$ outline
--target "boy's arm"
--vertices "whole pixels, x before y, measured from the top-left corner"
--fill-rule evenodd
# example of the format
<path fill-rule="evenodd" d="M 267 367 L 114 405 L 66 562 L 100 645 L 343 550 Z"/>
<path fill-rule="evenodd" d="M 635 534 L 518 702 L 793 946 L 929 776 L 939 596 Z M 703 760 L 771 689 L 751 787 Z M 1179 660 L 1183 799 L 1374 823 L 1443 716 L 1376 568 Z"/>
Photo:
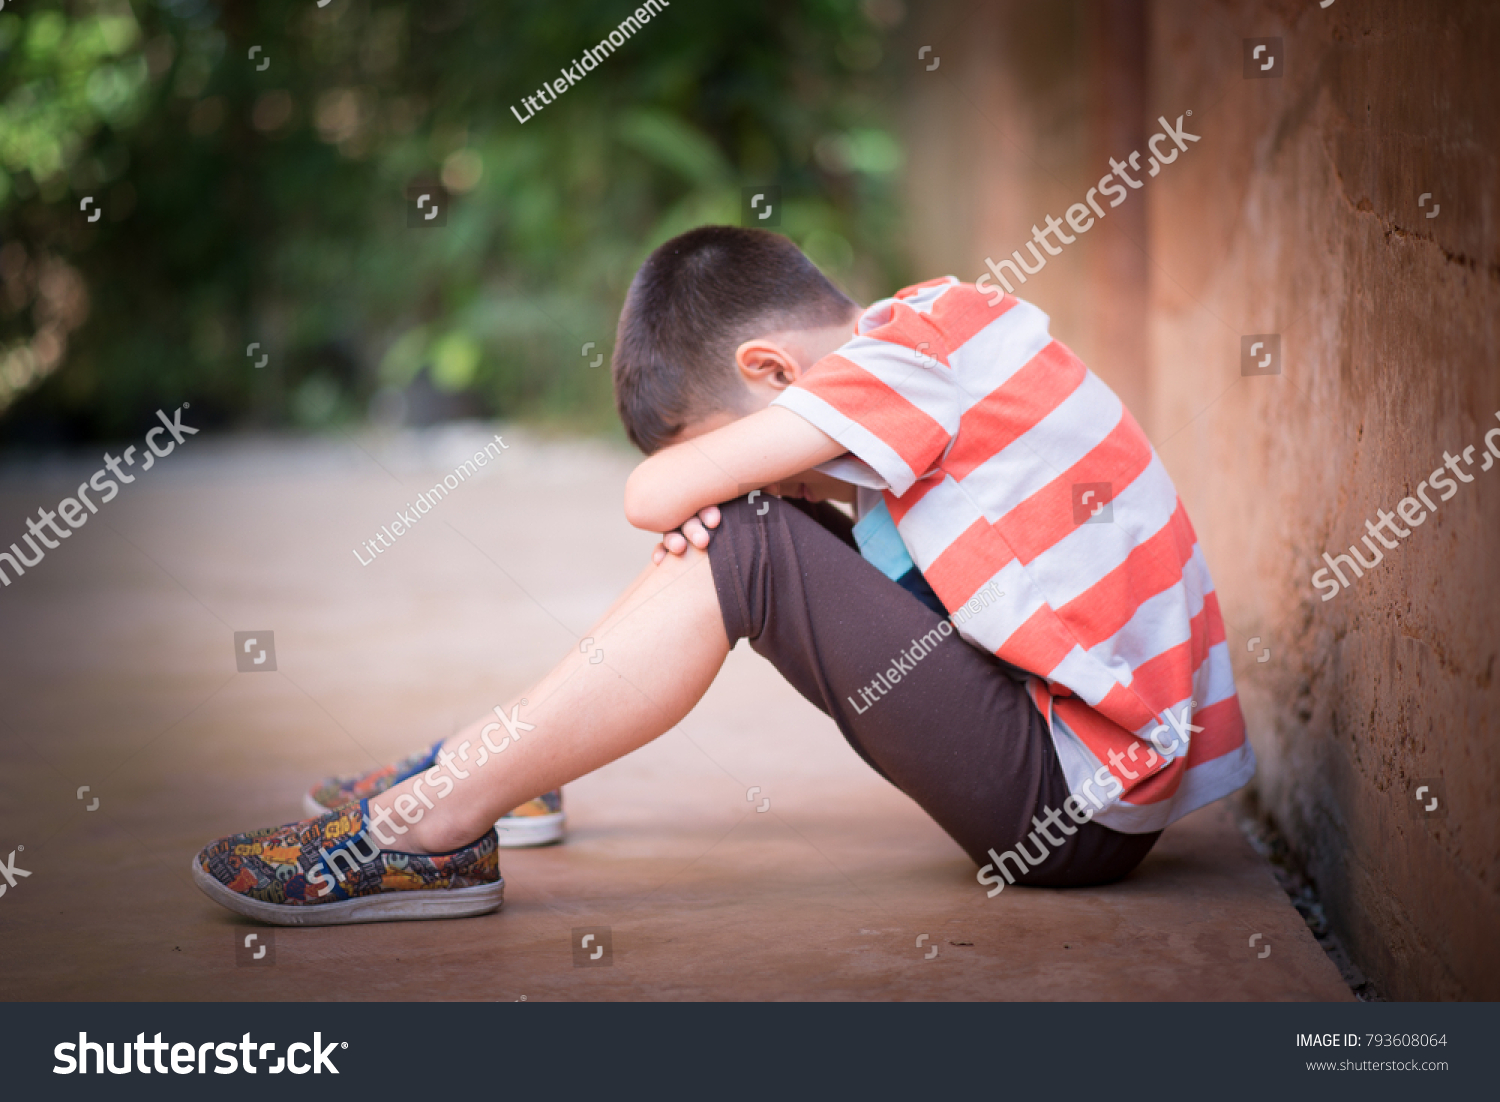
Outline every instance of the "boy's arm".
<path fill-rule="evenodd" d="M 671 446 L 644 460 L 628 479 L 625 494 L 625 515 L 633 526 L 653 532 L 671 532 L 706 507 L 781 481 L 845 453 L 846 448 L 797 414 L 774 405 L 688 441 Z"/>

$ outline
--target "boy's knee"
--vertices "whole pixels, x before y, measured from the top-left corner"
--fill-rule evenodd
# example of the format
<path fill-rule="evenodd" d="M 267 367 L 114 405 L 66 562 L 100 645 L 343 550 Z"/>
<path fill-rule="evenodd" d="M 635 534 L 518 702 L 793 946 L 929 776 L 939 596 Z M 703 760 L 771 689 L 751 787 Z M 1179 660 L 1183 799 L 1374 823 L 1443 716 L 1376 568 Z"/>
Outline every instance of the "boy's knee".
<path fill-rule="evenodd" d="M 799 500 L 782 498 L 760 491 L 720 505 L 721 523 L 713 532 L 709 550 L 711 555 L 736 558 L 747 565 L 769 552 L 778 549 L 784 554 L 812 539 L 826 535 L 828 526 L 814 518 L 817 507 Z M 735 546 L 732 553 L 728 545 Z"/>
<path fill-rule="evenodd" d="M 720 505 L 721 523 L 713 530 L 708 551 L 725 628 L 731 643 L 741 638 L 758 636 L 774 591 L 778 565 L 796 561 L 797 528 L 812 522 L 783 500 L 759 490 L 754 495 L 738 498 Z"/>
<path fill-rule="evenodd" d="M 740 523 L 754 523 L 754 518 L 768 515 L 772 507 L 781 504 L 780 500 L 773 495 L 767 494 L 762 491 L 756 491 L 754 500 L 745 495 L 723 503 L 718 506 L 722 518 L 721 527 L 731 522 Z"/>
<path fill-rule="evenodd" d="M 709 553 L 715 554 L 715 545 L 727 542 L 760 543 L 762 533 L 767 525 L 779 519 L 778 511 L 786 506 L 779 498 L 758 491 L 755 498 L 741 497 L 719 505 L 721 523 L 712 532 Z"/>
<path fill-rule="evenodd" d="M 738 529 L 763 527 L 773 525 L 787 529 L 794 535 L 808 526 L 833 532 L 839 539 L 844 539 L 844 530 L 853 525 L 846 516 L 835 507 L 825 502 L 814 503 L 792 498 L 782 498 L 757 489 L 746 496 L 719 505 L 722 518 L 720 530 L 731 527 Z"/>
<path fill-rule="evenodd" d="M 721 523 L 711 531 L 708 555 L 717 562 L 724 560 L 743 560 L 754 558 L 758 549 L 764 545 L 763 533 L 767 517 L 780 502 L 769 495 L 759 494 L 753 504 L 745 496 L 719 505 Z"/>
<path fill-rule="evenodd" d="M 759 491 L 720 505 L 721 522 L 713 532 L 708 550 L 722 604 L 734 603 L 744 609 L 755 608 L 769 600 L 777 577 L 801 578 L 810 563 L 844 555 L 859 556 L 846 534 L 850 522 L 840 511 L 825 503 L 815 504 L 795 499 L 784 499 Z"/>

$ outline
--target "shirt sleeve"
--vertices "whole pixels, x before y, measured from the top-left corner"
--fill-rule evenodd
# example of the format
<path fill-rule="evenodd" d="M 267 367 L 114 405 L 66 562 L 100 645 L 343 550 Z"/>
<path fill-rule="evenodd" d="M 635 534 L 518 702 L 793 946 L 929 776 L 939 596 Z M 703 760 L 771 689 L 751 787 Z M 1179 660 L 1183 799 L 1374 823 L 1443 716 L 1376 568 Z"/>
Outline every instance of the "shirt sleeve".
<path fill-rule="evenodd" d="M 841 444 L 876 473 L 898 498 L 937 464 L 953 442 L 962 409 L 942 333 L 929 316 L 893 299 L 872 306 L 861 319 L 861 333 L 815 365 L 773 402 L 798 414 Z"/>

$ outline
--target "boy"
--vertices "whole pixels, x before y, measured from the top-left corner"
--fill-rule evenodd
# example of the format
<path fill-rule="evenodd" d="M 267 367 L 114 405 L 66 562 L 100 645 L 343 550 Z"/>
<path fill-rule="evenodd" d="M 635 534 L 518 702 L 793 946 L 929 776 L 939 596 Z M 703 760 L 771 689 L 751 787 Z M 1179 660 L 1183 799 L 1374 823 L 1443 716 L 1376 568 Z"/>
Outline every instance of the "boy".
<path fill-rule="evenodd" d="M 613 365 L 617 404 L 629 437 L 647 456 L 627 481 L 624 510 L 632 525 L 666 534 L 646 569 L 589 632 L 609 653 L 603 664 L 574 651 L 495 722 L 479 721 L 415 761 L 352 782 L 353 801 L 306 822 L 215 841 L 193 861 L 194 878 L 215 901 L 267 922 L 295 925 L 470 915 L 498 909 L 503 893 L 493 826 L 499 814 L 632 751 L 677 724 L 706 691 L 732 646 L 743 637 L 830 718 L 864 760 L 924 808 L 974 860 L 991 897 L 1010 884 L 1065 886 L 1107 883 L 1133 870 L 1169 822 L 1242 786 L 1253 772 L 1215 594 L 1181 501 L 1144 434 L 1110 391 L 1048 332 L 1045 314 L 999 290 L 942 279 L 907 288 L 861 312 L 786 239 L 763 231 L 704 226 L 659 246 L 635 276 L 621 313 Z M 857 503 L 858 525 L 818 498 L 828 495 Z"/>

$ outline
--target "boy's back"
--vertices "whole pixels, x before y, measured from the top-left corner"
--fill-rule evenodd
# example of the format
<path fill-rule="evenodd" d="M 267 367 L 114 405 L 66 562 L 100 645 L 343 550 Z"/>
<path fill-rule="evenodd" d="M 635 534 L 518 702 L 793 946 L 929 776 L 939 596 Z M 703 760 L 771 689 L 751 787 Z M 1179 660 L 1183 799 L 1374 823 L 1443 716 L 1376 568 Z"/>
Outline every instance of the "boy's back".
<path fill-rule="evenodd" d="M 1151 832 L 1246 783 L 1255 768 L 1237 699 L 1218 603 L 1197 540 L 1174 486 L 1139 425 L 1109 388 L 1048 332 L 1048 317 L 1029 303 L 947 278 L 906 288 L 862 314 L 854 340 L 821 361 L 775 401 L 839 441 L 852 453 L 822 466 L 823 471 L 878 491 L 914 563 L 950 613 L 969 608 L 957 621 L 958 632 L 981 649 L 1033 674 L 1029 691 L 1049 726 L 1071 792 L 1090 800 L 1101 824 L 1131 833 Z"/>

